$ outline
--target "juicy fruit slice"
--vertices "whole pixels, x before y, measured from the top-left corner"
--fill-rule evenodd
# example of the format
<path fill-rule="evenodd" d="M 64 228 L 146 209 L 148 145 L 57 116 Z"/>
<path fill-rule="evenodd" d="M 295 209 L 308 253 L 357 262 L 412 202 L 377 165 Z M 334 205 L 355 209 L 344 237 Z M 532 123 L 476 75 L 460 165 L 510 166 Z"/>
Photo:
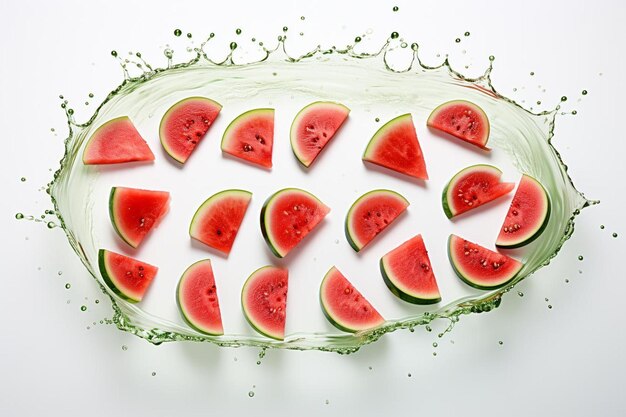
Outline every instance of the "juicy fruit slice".
<path fill-rule="evenodd" d="M 204 137 L 218 115 L 222 108 L 220 104 L 210 99 L 203 97 L 189 97 L 178 102 L 171 106 L 164 115 L 161 121 L 159 131 L 161 144 L 165 150 L 172 158 L 181 163 L 185 163 L 198 144 Z"/>
<path fill-rule="evenodd" d="M 321 283 L 320 288 L 320 301 L 323 312 L 329 322 L 342 331 L 351 332 L 356 332 L 376 327 L 384 323 L 384 319 L 378 312 L 347 279 L 334 265 L 327 273 Z"/>
<path fill-rule="evenodd" d="M 142 300 L 150 284 L 158 271 L 157 267 L 123 255 L 100 248 L 98 255 L 98 262 L 101 275 L 108 287 L 121 297 L 131 302 L 135 303 Z"/>
<path fill-rule="evenodd" d="M 490 250 L 461 238 L 455 235 L 450 235 L 448 242 L 448 254 L 450 262 L 455 272 L 466 284 L 479 289 L 493 289 L 501 287 L 512 281 L 524 265 L 522 263 L 512 258 Z"/>
<path fill-rule="evenodd" d="M 236 237 L 252 196 L 248 191 L 231 189 L 219 192 L 208 198 L 198 209 L 194 215 L 190 225 L 189 232 L 191 237 L 205 244 L 226 254 L 229 254 Z"/>
<path fill-rule="evenodd" d="M 393 294 L 408 302 L 416 304 L 433 304 L 441 301 L 441 297 L 424 242 L 421 235 L 417 235 L 383 256 L 380 261 L 381 272 L 385 283 Z"/>
<path fill-rule="evenodd" d="M 100 126 L 92 135 L 86 145 L 83 152 L 83 163 L 87 165 L 100 164 L 113 164 L 140 161 L 153 161 L 155 158 L 147 143 L 141 136 L 130 119 L 126 115 L 109 121 Z"/>
<path fill-rule="evenodd" d="M 422 151 L 417 136 L 411 114 L 406 114 L 397 117 L 388 122 L 377 131 L 370 141 L 366 149 L 362 158 L 363 160 L 395 171 L 415 178 L 427 180 L 428 176 Z"/>
<path fill-rule="evenodd" d="M 516 248 L 521 247 L 533 241 L 541 234 L 548 224 L 551 210 L 551 204 L 546 191 L 539 181 L 527 175 L 523 175 L 508 212 L 496 242 L 496 246 L 504 248 Z"/>
<path fill-rule="evenodd" d="M 314 102 L 303 108 L 296 116 L 291 126 L 290 137 L 292 149 L 299 162 L 306 167 L 310 166 L 328 143 L 332 139 L 349 115 L 350 109 L 343 105 L 338 103 L 328 102 Z"/>
<path fill-rule="evenodd" d="M 211 335 L 222 335 L 224 334 L 219 303 L 214 276 L 210 259 L 205 259 L 197 262 L 188 267 L 182 275 L 177 287 L 177 303 L 182 316 L 187 323 L 193 328 L 203 333 Z"/>
<path fill-rule="evenodd" d="M 486 203 L 494 200 L 509 193 L 514 187 L 515 183 L 500 183 L 502 172 L 494 166 L 481 164 L 468 167 L 458 172 L 448 183 L 443 192 L 442 199 L 443 209 L 447 217 L 451 218 L 460 214 L 476 208 Z"/>
<path fill-rule="evenodd" d="M 244 284 L 241 297 L 242 307 L 246 319 L 255 330 L 264 335 L 277 340 L 283 340 L 284 336 L 286 317 L 286 307 L 288 287 L 288 270 L 272 266 L 265 266 L 252 273 Z"/>
<path fill-rule="evenodd" d="M 277 257 L 284 257 L 299 244 L 301 240 L 311 232 L 322 220 L 330 212 L 330 208 L 325 205 L 313 195 L 303 190 L 295 188 L 287 188 L 276 192 L 266 200 L 261 211 L 260 221 L 262 233 L 268 246 Z"/>
<path fill-rule="evenodd" d="M 453 100 L 440 105 L 432 112 L 427 121 L 427 125 L 432 128 L 442 131 L 464 141 L 482 148 L 488 150 L 486 146 L 489 138 L 490 128 L 489 120 L 483 109 L 471 102 L 463 100 Z"/>
<path fill-rule="evenodd" d="M 345 222 L 345 232 L 348 242 L 357 253 L 371 242 L 374 238 L 389 226 L 410 204 L 403 196 L 393 191 L 381 189 L 368 192 L 357 199 L 353 204 L 348 212 Z"/>
<path fill-rule="evenodd" d="M 169 193 L 164 191 L 156 191 L 122 187 L 112 187 L 109 199 L 109 212 L 112 223 L 119 236 L 127 243 L 134 248 L 138 247 L 147 235 L 158 223 L 167 212 L 169 207 Z"/>
<path fill-rule="evenodd" d="M 265 168 L 272 168 L 272 159 L 274 128 L 274 109 L 255 109 L 246 112 L 234 119 L 226 129 L 223 136 L 221 146 L 222 151 L 233 156 Z"/>

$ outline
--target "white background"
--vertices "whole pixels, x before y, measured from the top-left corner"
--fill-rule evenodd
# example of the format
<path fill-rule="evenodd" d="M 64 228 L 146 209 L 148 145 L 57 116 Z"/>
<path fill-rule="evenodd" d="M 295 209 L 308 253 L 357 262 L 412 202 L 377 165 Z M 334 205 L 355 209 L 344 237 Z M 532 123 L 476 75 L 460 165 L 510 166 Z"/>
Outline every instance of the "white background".
<path fill-rule="evenodd" d="M 144 415 L 270 414 L 333 415 L 400 413 L 447 415 L 457 411 L 474 416 L 496 411 L 507 415 L 625 415 L 623 388 L 625 336 L 621 305 L 626 287 L 618 262 L 624 255 L 626 228 L 617 206 L 626 202 L 620 180 L 626 174 L 623 117 L 617 114 L 625 91 L 623 77 L 626 6 L 619 2 L 594 2 L 592 6 L 567 2 L 525 2 L 508 6 L 487 2 L 353 3 L 327 2 L 268 4 L 229 1 L 224 7 L 204 2 L 108 2 L 98 5 L 79 2 L 21 4 L 1 2 L 0 125 L 9 144 L 2 165 L 2 262 L 5 266 L 0 303 L 2 310 L 0 357 L 0 415 L 110 415 Z M 63 94 L 74 102 L 99 102 L 121 79 L 121 70 L 108 51 L 140 50 L 152 62 L 160 63 L 162 47 L 174 41 L 173 28 L 193 33 L 195 39 L 210 32 L 232 35 L 238 26 L 250 37 L 273 39 L 284 26 L 341 46 L 369 28 L 383 41 L 393 29 L 410 41 L 418 40 L 428 63 L 437 63 L 436 55 L 448 52 L 462 65 L 470 64 L 469 72 L 483 70 L 491 53 L 496 56 L 493 78 L 497 90 L 529 105 L 541 99 L 543 108 L 552 108 L 564 94 L 568 99 L 565 107 L 579 115 L 559 118 L 555 141 L 578 188 L 603 203 L 581 213 L 575 235 L 552 264 L 519 286 L 525 297 L 509 294 L 495 313 L 464 318 L 454 331 L 441 339 L 423 330 L 395 333 L 349 357 L 326 353 L 269 351 L 260 366 L 256 364 L 258 351 L 251 349 L 221 349 L 205 344 L 171 344 L 157 347 L 98 322 L 112 313 L 59 230 L 48 231 L 41 223 L 14 220 L 15 212 L 38 215 L 49 207 L 44 187 L 62 154 L 63 120 L 57 96 Z"/>

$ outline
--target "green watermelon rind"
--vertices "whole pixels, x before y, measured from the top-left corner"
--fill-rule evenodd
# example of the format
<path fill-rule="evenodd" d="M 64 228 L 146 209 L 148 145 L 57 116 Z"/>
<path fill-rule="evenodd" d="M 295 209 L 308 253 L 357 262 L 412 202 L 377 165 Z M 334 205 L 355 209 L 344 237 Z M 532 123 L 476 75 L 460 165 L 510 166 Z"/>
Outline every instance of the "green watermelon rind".
<path fill-rule="evenodd" d="M 307 105 L 298 112 L 293 121 L 290 128 L 290 140 L 292 151 L 297 160 L 305 167 L 308 168 L 312 165 L 315 160 L 319 155 L 319 153 L 312 159 L 307 162 L 305 157 L 299 153 L 299 147 L 297 135 L 295 128 L 303 116 L 307 114 L 307 111 L 317 106 L 331 106 L 337 110 L 341 109 L 346 110 L 349 114 L 350 110 L 347 106 L 340 103 L 329 101 L 317 101 Z M 337 127 L 337 131 L 342 127 L 343 122 Z"/>
<path fill-rule="evenodd" d="M 427 120 L 427 125 L 432 128 L 451 135 L 456 138 L 485 150 L 489 151 L 491 149 L 486 146 L 488 142 L 490 134 L 490 123 L 486 114 L 482 108 L 476 104 L 466 100 L 459 99 L 448 101 L 439 105 L 432 111 Z M 483 120 L 485 127 L 485 132 L 484 139 L 482 144 L 470 141 L 451 133 L 443 131 L 432 125 L 432 122 L 440 112 L 450 105 L 456 105 L 461 104 L 470 107 L 480 115 Z"/>
<path fill-rule="evenodd" d="M 441 301 L 441 295 L 435 298 L 431 298 L 423 296 L 418 293 L 411 293 L 400 288 L 400 286 L 395 282 L 398 281 L 388 270 L 385 264 L 385 256 L 381 258 L 379 263 L 382 276 L 384 281 L 388 288 L 394 295 L 403 300 L 412 304 L 425 305 L 435 304 Z"/>
<path fill-rule="evenodd" d="M 194 227 L 196 223 L 203 215 L 205 210 L 213 204 L 221 199 L 237 195 L 245 196 L 249 198 L 252 198 L 252 193 L 246 190 L 238 189 L 227 189 L 214 194 L 204 201 L 198 208 L 194 214 L 190 223 L 189 230 L 189 234 L 191 238 L 196 239 L 194 235 Z"/>
<path fill-rule="evenodd" d="M 323 290 L 325 283 L 329 276 L 331 272 L 335 270 L 335 267 L 331 267 L 327 272 L 324 277 L 320 285 L 319 294 L 319 299 L 322 311 L 327 320 L 334 326 L 338 329 L 345 332 L 352 333 L 357 333 L 361 331 L 367 330 L 371 330 L 373 328 L 363 329 L 356 329 L 350 328 L 341 324 L 338 318 L 334 317 L 329 311 L 324 299 L 323 295 Z"/>
<path fill-rule="evenodd" d="M 117 222 L 117 216 L 115 212 L 115 195 L 117 191 L 118 187 L 112 187 L 109 196 L 109 215 L 114 229 L 120 238 L 131 247 L 136 249 L 139 245 L 137 243 L 133 242 L 129 239 L 118 225 Z"/>
<path fill-rule="evenodd" d="M 276 335 L 275 335 L 268 331 L 264 330 L 260 324 L 254 322 L 249 313 L 246 307 L 246 304 L 244 298 L 246 291 L 247 287 L 256 274 L 266 269 L 277 268 L 271 265 L 266 265 L 255 270 L 246 280 L 242 288 L 241 295 L 241 304 L 243 313 L 246 320 L 255 331 L 274 340 L 282 341 L 285 339 Z"/>
<path fill-rule="evenodd" d="M 513 249 L 520 248 L 529 244 L 538 238 L 543 232 L 546 228 L 549 222 L 551 211 L 551 202 L 548 194 L 545 188 L 539 181 L 527 174 L 523 175 L 527 177 L 540 187 L 543 193 L 542 194 L 545 198 L 545 202 L 546 206 L 545 215 L 544 219 L 541 225 L 534 230 L 531 235 L 517 243 L 513 244 L 503 244 L 496 241 L 495 245 L 499 248 L 506 249 Z"/>
<path fill-rule="evenodd" d="M 455 183 L 458 178 L 466 174 L 470 171 L 478 170 L 481 169 L 485 170 L 486 169 L 491 171 L 495 174 L 497 173 L 498 177 L 501 177 L 502 171 L 498 168 L 494 166 L 486 164 L 475 164 L 462 169 L 454 175 L 446 185 L 442 193 L 442 207 L 445 214 L 450 219 L 456 216 L 451 207 L 450 200 L 451 196 L 447 194 L 449 194 L 451 184 Z"/>
<path fill-rule="evenodd" d="M 193 323 L 192 319 L 189 318 L 185 311 L 184 304 L 180 299 L 180 288 L 188 274 L 196 265 L 211 260 L 207 259 L 203 259 L 194 263 L 187 268 L 183 273 L 177 285 L 176 292 L 176 302 L 179 310 L 184 321 L 188 325 L 193 329 L 203 334 L 214 336 L 220 336 L 224 334 L 223 332 L 210 332 L 206 329 L 203 329 Z"/>
<path fill-rule="evenodd" d="M 374 195 L 385 194 L 392 194 L 402 200 L 406 203 L 407 207 L 410 205 L 409 201 L 403 196 L 397 192 L 387 189 L 377 189 L 368 192 L 359 197 L 352 205 L 347 213 L 346 218 L 344 224 L 344 229 L 347 240 L 350 245 L 356 252 L 360 252 L 366 245 L 360 246 L 355 237 L 353 237 L 353 233 L 350 226 L 353 211 L 358 204 L 367 197 L 370 197 Z M 386 228 L 388 228 L 397 218 L 397 217 L 390 221 Z"/>
<path fill-rule="evenodd" d="M 142 300 L 133 297 L 123 291 L 112 276 L 113 274 L 109 273 L 107 266 L 106 253 L 107 255 L 108 251 L 104 249 L 100 249 L 98 253 L 98 263 L 100 272 L 103 279 L 106 284 L 114 293 L 122 298 L 127 301 L 133 303 L 137 303 Z"/>
<path fill-rule="evenodd" d="M 206 97 L 198 96 L 194 96 L 192 97 L 188 97 L 177 102 L 170 107 L 163 116 L 160 122 L 159 129 L 159 134 L 160 142 L 163 148 L 167 154 L 179 163 L 183 164 L 187 161 L 183 161 L 176 155 L 173 152 L 165 142 L 164 139 L 164 133 L 163 129 L 171 112 L 179 106 L 184 104 L 189 101 L 196 100 L 203 101 L 219 107 L 221 111 L 222 105 L 214 100 L 210 99 Z"/>
<path fill-rule="evenodd" d="M 269 248 L 274 255 L 279 258 L 282 258 L 287 255 L 282 253 L 277 248 L 266 223 L 266 215 L 268 207 L 279 194 L 281 195 L 286 192 L 296 192 L 305 194 L 317 201 L 320 205 L 324 206 L 323 202 L 313 194 L 298 188 L 293 187 L 289 188 L 285 188 L 277 191 L 267 198 L 262 207 L 260 214 L 260 223 L 262 235 Z"/>
<path fill-rule="evenodd" d="M 500 283 L 493 285 L 482 285 L 479 278 L 472 278 L 463 274 L 457 266 L 453 258 L 451 246 L 452 244 L 452 240 L 454 235 L 450 235 L 448 239 L 448 243 L 447 247 L 448 257 L 451 265 L 455 273 L 462 281 L 468 285 L 477 289 L 484 290 L 491 290 L 500 288 L 505 286 L 514 280 L 522 269 L 524 264 L 520 263 L 520 267 L 515 271 L 504 281 Z"/>

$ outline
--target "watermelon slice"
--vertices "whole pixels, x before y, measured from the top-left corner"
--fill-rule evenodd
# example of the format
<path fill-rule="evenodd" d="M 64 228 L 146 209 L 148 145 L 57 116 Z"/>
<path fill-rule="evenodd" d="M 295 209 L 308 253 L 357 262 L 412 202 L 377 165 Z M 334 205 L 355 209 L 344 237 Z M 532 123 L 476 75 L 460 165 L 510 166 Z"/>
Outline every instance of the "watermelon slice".
<path fill-rule="evenodd" d="M 286 317 L 286 307 L 288 287 L 288 270 L 272 266 L 265 266 L 252 273 L 243 285 L 241 298 L 243 313 L 250 325 L 258 332 L 273 339 L 283 340 L 284 336 Z"/>
<path fill-rule="evenodd" d="M 432 128 L 449 134 L 457 138 L 486 150 L 490 150 L 486 146 L 489 138 L 490 128 L 489 119 L 483 110 L 477 105 L 471 102 L 463 100 L 453 100 L 440 105 L 432 112 L 427 121 L 427 125 Z"/>
<path fill-rule="evenodd" d="M 229 254 L 251 199 L 252 193 L 242 190 L 238 190 L 233 189 L 219 192 L 208 198 L 198 209 L 194 215 L 190 225 L 189 232 L 191 237 L 203 243 L 228 255 Z"/>
<path fill-rule="evenodd" d="M 210 259 L 206 259 L 197 262 L 188 267 L 181 277 L 177 287 L 177 304 L 184 320 L 193 328 L 203 333 L 211 335 L 223 335 L 223 328 L 216 285 Z"/>
<path fill-rule="evenodd" d="M 379 234 L 389 226 L 410 204 L 403 196 L 393 191 L 387 190 L 373 190 L 359 197 L 353 204 L 348 212 L 345 222 L 345 232 L 348 242 L 357 253 L 367 245 Z"/>
<path fill-rule="evenodd" d="M 540 182 L 528 175 L 523 175 L 508 212 L 495 245 L 502 248 L 516 248 L 524 246 L 535 240 L 545 229 L 549 220 L 551 209 L 550 200 L 546 191 Z"/>
<path fill-rule="evenodd" d="M 380 267 L 384 281 L 392 293 L 405 301 L 416 304 L 433 304 L 441 301 L 441 297 L 424 242 L 421 235 L 417 235 L 383 256 L 380 261 Z"/>
<path fill-rule="evenodd" d="M 273 138 L 274 134 L 274 109 L 255 109 L 246 112 L 234 119 L 226 129 L 223 136 L 221 144 L 221 148 L 223 152 L 248 162 L 268 169 L 272 167 Z"/>
<path fill-rule="evenodd" d="M 471 286 L 480 289 L 493 289 L 501 287 L 512 281 L 523 267 L 522 263 L 512 258 L 490 250 L 461 238 L 455 235 L 450 235 L 448 242 L 448 254 L 450 262 L 455 272 L 462 281 Z"/>
<path fill-rule="evenodd" d="M 320 288 L 320 301 L 323 313 L 332 325 L 343 331 L 355 333 L 382 325 L 385 321 L 383 317 L 377 311 L 334 265 L 327 273 L 321 283 Z"/>
<path fill-rule="evenodd" d="M 456 174 L 448 183 L 443 192 L 442 199 L 443 209 L 447 217 L 450 218 L 476 208 L 486 203 L 494 200 L 509 193 L 514 187 L 515 183 L 500 183 L 502 171 L 495 167 L 490 165 L 481 164 L 471 166 L 463 169 Z"/>
<path fill-rule="evenodd" d="M 169 193 L 164 191 L 156 191 L 122 187 L 112 187 L 109 199 L 109 210 L 110 218 L 117 234 L 127 243 L 133 248 L 137 248 L 152 229 L 157 226 L 161 219 L 167 212 L 169 208 Z"/>
<path fill-rule="evenodd" d="M 189 97 L 178 102 L 171 106 L 164 115 L 161 121 L 159 131 L 161 144 L 168 155 L 177 161 L 184 164 L 199 143 L 204 137 L 221 110 L 222 106 L 218 103 L 210 99 L 203 97 Z"/>
<path fill-rule="evenodd" d="M 100 126 L 92 135 L 86 145 L 83 152 L 83 162 L 86 165 L 103 164 L 113 164 L 140 161 L 153 161 L 155 158 L 147 143 L 141 136 L 130 119 L 126 115 L 109 121 Z"/>
<path fill-rule="evenodd" d="M 428 176 L 422 151 L 417 136 L 411 114 L 406 114 L 397 117 L 388 122 L 377 131 L 370 141 L 366 149 L 362 158 L 363 160 L 418 179 L 428 180 Z"/>
<path fill-rule="evenodd" d="M 328 143 L 332 139 L 349 115 L 350 109 L 343 105 L 338 103 L 328 102 L 314 102 L 303 108 L 296 116 L 291 126 L 290 137 L 293 152 L 300 163 L 306 167 L 310 166 Z"/>
<path fill-rule="evenodd" d="M 99 249 L 98 258 L 99 269 L 102 277 L 107 286 L 118 295 L 128 301 L 135 303 L 142 300 L 150 284 L 158 271 L 157 267 L 123 255 L 103 249 Z"/>
<path fill-rule="evenodd" d="M 302 239 L 310 233 L 323 219 L 331 210 L 313 195 L 303 190 L 295 188 L 286 188 L 275 193 L 267 199 L 262 209 L 260 219 L 262 233 L 268 246 L 276 256 L 282 258 L 298 245 Z"/>

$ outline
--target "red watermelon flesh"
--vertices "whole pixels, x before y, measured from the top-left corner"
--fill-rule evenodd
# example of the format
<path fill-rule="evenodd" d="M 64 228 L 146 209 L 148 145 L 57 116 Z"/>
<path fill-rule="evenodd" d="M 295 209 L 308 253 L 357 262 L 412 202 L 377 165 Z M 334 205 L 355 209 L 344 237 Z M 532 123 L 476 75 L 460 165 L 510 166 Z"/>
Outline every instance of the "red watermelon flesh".
<path fill-rule="evenodd" d="M 261 268 L 250 275 L 244 285 L 241 298 L 242 302 L 242 307 L 245 316 L 248 321 L 255 330 L 269 337 L 279 340 L 284 340 L 286 317 L 286 307 L 288 287 L 288 270 L 272 266 L 267 266 Z"/>
<path fill-rule="evenodd" d="M 545 229 L 549 220 L 551 209 L 551 204 L 547 192 L 540 182 L 528 175 L 524 174 L 519 184 L 504 222 L 502 226 L 496 242 L 496 246 L 506 248 L 515 248 L 523 246 L 535 240 Z"/>
<path fill-rule="evenodd" d="M 415 178 L 427 180 L 428 176 L 423 154 L 418 140 L 411 114 L 404 114 L 388 122 L 378 130 L 369 143 L 362 158 L 363 160 L 395 171 Z"/>
<path fill-rule="evenodd" d="M 169 108 L 163 117 L 160 124 L 160 137 L 161 143 L 167 153 L 180 163 L 185 163 L 198 144 L 204 137 L 221 110 L 222 106 L 218 103 L 210 99 L 202 97 L 192 97 L 181 100 Z"/>
<path fill-rule="evenodd" d="M 242 190 L 225 190 L 212 196 L 203 203 L 198 209 L 192 220 L 189 231 L 191 237 L 205 244 L 226 254 L 230 252 L 251 199 L 252 193 Z"/>
<path fill-rule="evenodd" d="M 169 193 L 164 191 L 156 191 L 122 187 L 113 187 L 110 194 L 109 203 L 109 212 L 112 223 L 116 231 L 121 238 L 132 247 L 137 248 L 145 238 L 150 231 L 156 226 L 167 212 L 169 208 Z"/>
<path fill-rule="evenodd" d="M 255 109 L 246 112 L 237 117 L 227 128 L 224 133 L 221 145 L 222 151 L 233 156 L 241 159 L 253 164 L 266 168 L 272 168 L 273 137 L 274 135 L 274 109 Z"/>
<path fill-rule="evenodd" d="M 320 288 L 320 300 L 323 312 L 327 318 L 333 325 L 341 330 L 349 332 L 356 332 L 376 327 L 384 323 L 384 319 L 378 312 L 334 265 L 327 273 L 322 282 Z"/>
<path fill-rule="evenodd" d="M 83 163 L 87 165 L 100 164 L 113 164 L 138 161 L 153 161 L 155 158 L 147 143 L 141 136 L 130 119 L 126 115 L 109 121 L 98 128 L 92 135 L 86 145 L 83 152 Z"/>
<path fill-rule="evenodd" d="M 481 164 L 468 167 L 457 173 L 450 181 L 444 190 L 442 199 L 444 212 L 450 218 L 479 207 L 484 204 L 507 194 L 512 191 L 515 185 L 514 183 L 500 183 L 502 172 L 494 166 Z"/>
<path fill-rule="evenodd" d="M 279 257 L 284 257 L 302 241 L 323 219 L 329 213 L 330 209 L 314 196 L 303 190 L 291 188 L 278 191 L 267 199 L 261 211 L 261 229 L 266 242 L 274 254 Z"/>
<path fill-rule="evenodd" d="M 158 271 L 157 267 L 124 255 L 102 249 L 98 253 L 99 267 L 102 277 L 109 288 L 123 298 L 131 302 L 138 302 L 142 300 L 150 284 Z"/>
<path fill-rule="evenodd" d="M 390 290 L 397 296 L 406 301 L 417 304 L 428 304 L 440 302 L 441 297 L 437 283 L 423 239 L 421 235 L 417 235 L 391 251 L 382 257 L 380 262 L 381 270 L 384 280 Z"/>
<path fill-rule="evenodd" d="M 512 280 L 523 267 L 522 263 L 510 257 L 490 250 L 454 235 L 450 235 L 448 246 L 448 253 L 451 264 L 457 275 L 467 284 L 476 288 L 483 289 L 494 289 L 505 285 Z"/>
<path fill-rule="evenodd" d="M 386 190 L 374 190 L 365 194 L 355 201 L 347 215 L 345 223 L 345 232 L 349 243 L 357 253 L 366 246 L 377 236 L 384 230 L 402 213 L 406 210 L 410 203 L 402 196 L 394 191 Z"/>
<path fill-rule="evenodd" d="M 198 331 L 211 335 L 220 335 L 224 334 L 215 279 L 210 260 L 206 259 L 197 262 L 190 266 L 183 274 L 179 282 L 177 289 L 177 303 L 185 321 Z"/>
<path fill-rule="evenodd" d="M 343 105 L 338 103 L 328 102 L 314 102 L 301 110 L 297 115 L 292 123 L 290 135 L 292 149 L 299 162 L 306 167 L 310 166 L 328 143 L 332 139 L 349 115 L 350 109 Z"/>
<path fill-rule="evenodd" d="M 464 100 L 454 100 L 446 103 L 439 106 L 432 112 L 427 121 L 428 126 L 449 134 L 459 139 L 487 150 L 486 144 L 489 138 L 490 126 L 487 116 L 483 110 L 475 104 Z"/>

